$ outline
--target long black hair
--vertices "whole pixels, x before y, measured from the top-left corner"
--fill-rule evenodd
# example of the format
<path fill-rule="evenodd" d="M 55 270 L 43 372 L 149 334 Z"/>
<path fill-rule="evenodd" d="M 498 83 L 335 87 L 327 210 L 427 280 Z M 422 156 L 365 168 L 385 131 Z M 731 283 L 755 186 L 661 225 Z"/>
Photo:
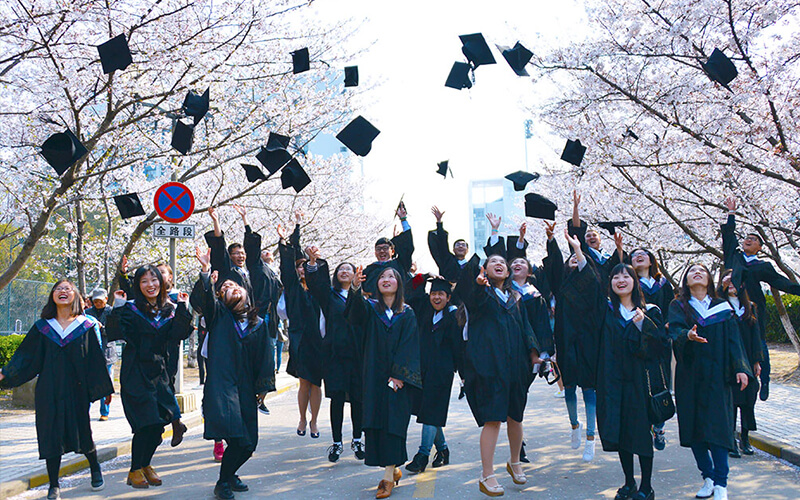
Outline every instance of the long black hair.
<path fill-rule="evenodd" d="M 225 281 L 231 281 L 237 286 L 243 289 L 244 297 L 245 298 L 243 306 L 238 308 L 234 306 L 238 305 L 226 302 L 224 293 L 221 289 L 217 291 L 217 296 L 219 300 L 231 313 L 237 322 L 246 321 L 251 326 L 255 326 L 258 322 L 259 318 L 258 313 L 259 313 L 258 309 L 251 303 L 249 294 L 247 293 L 247 289 L 235 280 L 223 278 L 223 281 L 219 284 L 221 288 Z"/>
<path fill-rule="evenodd" d="M 737 296 L 741 306 L 743 306 L 745 310 L 744 320 L 748 322 L 751 325 L 756 321 L 756 314 L 752 302 L 750 301 L 749 294 L 744 286 L 741 290 L 737 289 Z M 723 286 L 723 281 L 726 276 L 732 275 L 732 269 L 724 269 L 720 276 L 720 281 L 716 291 L 719 297 L 729 301 L 729 290 L 727 286 Z"/>
<path fill-rule="evenodd" d="M 649 269 L 649 273 L 650 277 L 658 281 L 662 276 L 658 262 L 655 255 L 651 251 L 643 247 L 639 247 L 632 250 L 629 255 L 629 259 L 632 265 L 632 256 L 635 252 L 640 251 L 644 252 L 648 255 L 650 263 Z M 637 279 L 638 282 L 638 276 Z"/>
<path fill-rule="evenodd" d="M 498 257 L 502 259 L 506 265 L 508 274 L 502 285 L 501 290 L 505 292 L 514 292 L 512 275 L 511 270 L 509 264 L 507 260 L 503 255 L 497 254 L 490 254 L 487 258 L 484 264 L 484 271 L 489 260 L 494 257 Z M 491 280 L 486 275 L 487 281 L 488 279 L 491 284 Z M 530 265 L 529 268 L 530 271 Z"/>
<path fill-rule="evenodd" d="M 133 279 L 132 287 L 132 291 L 136 308 L 152 318 L 158 315 L 167 316 L 174 310 L 175 305 L 170 301 L 163 276 L 157 266 L 150 264 L 146 264 L 137 269 Z M 148 299 L 142 293 L 140 284 L 142 279 L 147 273 L 152 273 L 157 279 L 159 283 L 159 292 L 156 298 L 155 304 L 150 303 Z"/>
<path fill-rule="evenodd" d="M 60 279 L 55 283 L 51 289 L 46 303 L 39 316 L 43 319 L 52 319 L 57 317 L 57 306 L 53 298 L 56 288 L 65 283 L 71 285 L 73 292 L 73 300 L 71 306 L 71 311 L 72 315 L 77 316 L 83 314 L 84 310 L 83 298 L 74 283 L 67 279 Z"/>
<path fill-rule="evenodd" d="M 638 276 L 632 266 L 623 263 L 619 263 L 613 268 L 609 274 L 608 288 L 607 293 L 612 304 L 614 314 L 619 316 L 620 298 L 614 290 L 612 286 L 612 281 L 614 277 L 622 273 L 628 274 L 633 279 L 633 287 L 631 295 L 631 299 L 635 308 L 645 309 L 645 304 L 644 295 L 641 289 Z"/>
<path fill-rule="evenodd" d="M 379 274 L 377 282 L 379 282 L 381 278 L 386 271 L 391 271 L 393 274 L 397 282 L 397 289 L 394 300 L 390 307 L 394 314 L 402 311 L 405 305 L 404 300 L 404 280 L 398 271 L 392 267 L 387 267 Z M 380 292 L 380 287 L 377 285 L 378 297 L 378 301 L 379 307 L 383 313 L 387 308 L 383 300 L 382 294 Z"/>
<path fill-rule="evenodd" d="M 334 270 L 333 274 L 332 287 L 337 292 L 342 290 L 342 286 L 338 279 L 338 273 L 342 266 L 346 265 L 350 266 L 355 275 L 356 267 L 352 263 L 348 262 L 343 262 L 338 264 Z"/>
<path fill-rule="evenodd" d="M 687 280 L 689 272 L 694 266 L 699 266 L 703 268 L 708 275 L 707 295 L 713 299 L 718 297 L 717 296 L 714 284 L 713 276 L 707 266 L 698 262 L 690 262 L 683 274 L 678 291 L 675 298 L 680 302 L 684 311 L 687 321 L 691 321 L 689 301 L 692 297 L 691 291 L 687 283 Z"/>

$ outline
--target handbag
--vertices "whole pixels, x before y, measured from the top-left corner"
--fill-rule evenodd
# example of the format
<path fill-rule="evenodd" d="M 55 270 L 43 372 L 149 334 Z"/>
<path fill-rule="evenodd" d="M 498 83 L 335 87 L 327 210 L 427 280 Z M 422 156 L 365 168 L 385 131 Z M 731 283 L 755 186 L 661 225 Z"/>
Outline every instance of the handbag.
<path fill-rule="evenodd" d="M 651 424 L 656 425 L 660 424 L 672 418 L 675 414 L 675 406 L 670 392 L 666 383 L 662 367 L 659 362 L 659 369 L 664 389 L 656 394 L 652 393 L 649 370 L 645 369 L 649 397 L 647 409 L 648 417 Z"/>

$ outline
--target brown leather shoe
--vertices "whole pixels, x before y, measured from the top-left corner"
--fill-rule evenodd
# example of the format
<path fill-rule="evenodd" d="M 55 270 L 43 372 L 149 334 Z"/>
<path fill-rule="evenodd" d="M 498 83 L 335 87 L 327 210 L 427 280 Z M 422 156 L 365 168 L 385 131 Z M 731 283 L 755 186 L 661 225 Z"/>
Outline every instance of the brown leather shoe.
<path fill-rule="evenodd" d="M 387 498 L 391 495 L 394 485 L 394 483 L 385 480 L 381 480 L 378 486 L 376 495 L 376 499 L 383 499 Z"/>
<path fill-rule="evenodd" d="M 188 431 L 187 426 L 180 421 L 176 421 L 178 422 L 173 424 L 173 435 L 171 441 L 171 446 L 174 447 L 178 446 L 182 441 L 185 433 Z"/>
<path fill-rule="evenodd" d="M 129 472 L 127 479 L 127 484 L 132 486 L 134 488 L 148 488 L 149 486 L 148 482 L 144 474 L 142 468 L 134 471 Z"/>
<path fill-rule="evenodd" d="M 402 477 L 402 472 L 400 468 L 396 466 L 393 472 L 393 478 L 396 486 L 397 485 L 398 485 L 400 480 Z"/>
<path fill-rule="evenodd" d="M 148 483 L 153 486 L 158 486 L 162 485 L 162 481 L 159 477 L 155 471 L 152 466 L 147 466 L 142 468 L 142 471 Z"/>

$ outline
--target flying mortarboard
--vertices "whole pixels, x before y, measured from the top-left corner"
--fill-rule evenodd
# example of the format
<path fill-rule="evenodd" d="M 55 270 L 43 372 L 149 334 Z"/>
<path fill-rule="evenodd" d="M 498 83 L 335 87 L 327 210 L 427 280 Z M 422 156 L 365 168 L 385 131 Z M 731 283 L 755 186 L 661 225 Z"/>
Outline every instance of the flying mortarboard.
<path fill-rule="evenodd" d="M 598 222 L 596 225 L 608 231 L 612 235 L 614 235 L 616 231 L 616 228 L 622 228 L 627 226 L 628 221 L 605 221 L 603 222 Z"/>
<path fill-rule="evenodd" d="M 562 153 L 561 159 L 575 166 L 580 166 L 586 150 L 585 146 L 581 145 L 580 140 L 568 140 Z"/>
<path fill-rule="evenodd" d="M 68 129 L 63 132 L 51 135 L 41 146 L 41 154 L 52 168 L 61 176 L 81 158 L 89 151 L 85 147 L 71 131 Z"/>
<path fill-rule="evenodd" d="M 126 38 L 124 34 L 121 34 L 97 46 L 104 74 L 109 74 L 116 70 L 125 70 L 133 61 Z"/>
<path fill-rule="evenodd" d="M 305 171 L 297 160 L 293 158 L 284 168 L 281 174 L 281 182 L 284 189 L 291 187 L 298 193 L 309 184 L 310 184 L 311 180 Z"/>
<path fill-rule="evenodd" d="M 459 36 L 462 43 L 462 51 L 474 68 L 476 68 L 481 65 L 497 64 L 485 39 L 481 33 L 476 33 L 472 34 Z"/>
<path fill-rule="evenodd" d="M 194 126 L 192 125 L 188 125 L 179 120 L 176 123 L 172 135 L 171 146 L 182 154 L 185 155 L 189 153 L 192 147 L 193 140 Z"/>
<path fill-rule="evenodd" d="M 269 171 L 270 176 L 278 171 L 292 159 L 292 156 L 284 149 L 276 149 L 271 151 L 263 147 L 260 152 L 256 155 L 256 159 Z"/>
<path fill-rule="evenodd" d="M 555 212 L 557 209 L 557 205 L 545 197 L 535 193 L 529 193 L 525 195 L 525 213 L 526 217 L 551 220 L 555 220 Z"/>
<path fill-rule="evenodd" d="M 241 165 L 245 171 L 247 180 L 252 183 L 261 180 L 267 180 L 268 178 L 259 167 L 255 165 L 247 164 L 242 163 Z"/>
<path fill-rule="evenodd" d="M 183 105 L 184 113 L 188 116 L 193 117 L 195 125 L 199 123 L 209 110 L 210 98 L 210 88 L 207 88 L 202 95 L 195 94 L 191 91 L 188 92 L 184 100 Z"/>
<path fill-rule="evenodd" d="M 519 76 L 529 76 L 529 75 L 525 68 L 532 57 L 533 53 L 518 42 L 517 41 L 513 48 L 498 46 L 501 51 L 503 56 L 506 60 L 514 72 Z"/>
<path fill-rule="evenodd" d="M 735 113 L 747 124 L 752 124 L 753 122 L 752 118 L 749 117 L 745 112 L 740 110 Z"/>
<path fill-rule="evenodd" d="M 359 85 L 359 79 L 358 66 L 350 66 L 344 68 L 344 87 L 354 87 Z"/>
<path fill-rule="evenodd" d="M 531 173 L 522 171 L 518 171 L 507 175 L 506 174 L 505 178 L 513 182 L 515 191 L 524 191 L 528 183 L 535 180 L 539 178 L 539 173 Z"/>
<path fill-rule="evenodd" d="M 267 145 L 263 148 L 269 151 L 273 151 L 281 149 L 288 150 L 291 141 L 290 137 L 282 135 L 273 132 L 269 132 L 269 138 L 268 136 Z"/>
<path fill-rule="evenodd" d="M 768 138 L 767 136 L 767 141 L 774 147 L 778 146 L 779 142 L 778 140 L 771 136 L 769 136 Z"/>
<path fill-rule="evenodd" d="M 293 69 L 293 74 L 297 74 L 310 70 L 310 65 L 309 52 L 308 48 L 303 48 L 295 51 L 291 53 L 292 57 Z"/>
<path fill-rule="evenodd" d="M 118 209 L 122 219 L 126 219 L 138 216 L 142 216 L 145 215 L 145 211 L 142 205 L 137 193 L 129 193 L 125 194 L 114 196 L 114 202 Z"/>
<path fill-rule="evenodd" d="M 737 77 L 738 72 L 733 62 L 721 51 L 716 47 L 708 59 L 706 63 L 700 63 L 703 69 L 711 80 L 719 83 L 726 88 L 731 81 Z"/>
<path fill-rule="evenodd" d="M 336 138 L 355 154 L 362 157 L 367 155 L 371 151 L 372 142 L 381 132 L 362 116 L 358 116 L 336 135 Z"/>
<path fill-rule="evenodd" d="M 628 127 L 626 131 L 623 135 L 624 138 L 630 137 L 635 140 L 637 140 L 639 139 L 638 135 L 629 128 Z"/>
<path fill-rule="evenodd" d="M 466 88 L 468 89 L 472 87 L 472 83 L 469 75 L 470 65 L 462 62 L 455 62 L 449 74 L 445 83 L 445 87 L 453 88 L 459 90 Z"/>
<path fill-rule="evenodd" d="M 447 160 L 437 163 L 437 173 L 442 176 L 446 179 L 448 172 L 449 172 L 452 178 L 452 171 L 449 167 L 449 160 Z"/>

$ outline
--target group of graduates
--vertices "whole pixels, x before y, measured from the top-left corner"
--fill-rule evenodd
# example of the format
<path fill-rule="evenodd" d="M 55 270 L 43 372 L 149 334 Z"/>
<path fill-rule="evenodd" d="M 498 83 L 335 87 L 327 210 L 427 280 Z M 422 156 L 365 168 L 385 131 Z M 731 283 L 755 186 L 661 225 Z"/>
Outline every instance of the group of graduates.
<path fill-rule="evenodd" d="M 227 500 L 248 489 L 236 473 L 257 448 L 259 406 L 275 387 L 274 347 L 279 318 L 287 318 L 290 354 L 287 372 L 300 379 L 298 436 L 320 437 L 317 421 L 323 385 L 329 404 L 333 440 L 327 458 L 335 463 L 343 453 L 342 429 L 345 403 L 350 402 L 353 434 L 351 447 L 357 459 L 385 469 L 375 498 L 388 498 L 402 477 L 401 465 L 414 474 L 425 471 L 434 445 L 433 468 L 449 464 L 450 454 L 444 435 L 454 375 L 457 371 L 480 433 L 481 493 L 499 497 L 505 492 L 494 472 L 494 455 L 502 423 L 506 423 L 510 452 L 505 468 L 515 485 L 525 484 L 523 419 L 529 388 L 536 376 L 561 376 L 570 420 L 572 448 L 580 448 L 581 430 L 577 415 L 576 387 L 581 386 L 587 411 L 585 461 L 594 457 L 594 413 L 604 451 L 617 452 L 625 478 L 614 499 L 654 500 L 652 481 L 654 449 L 664 449 L 663 423 L 677 410 L 680 444 L 692 450 L 703 480 L 697 498 L 727 499 L 728 455 L 752 454 L 747 433 L 756 428 L 754 407 L 768 364 L 764 330 L 766 304 L 760 282 L 800 295 L 800 287 L 757 258 L 762 242 L 758 233 L 748 233 L 739 246 L 735 234 L 735 200 L 726 200 L 730 218 L 722 227 L 725 266 L 717 288 L 707 266 L 690 262 L 675 291 L 660 271 L 655 255 L 645 247 L 624 251 L 622 235 L 616 232 L 614 253 L 603 252 L 600 234 L 579 218 L 580 196 L 575 193 L 572 218 L 563 231 L 571 252 L 565 260 L 555 239 L 555 223 L 545 224 L 547 255 L 538 267 L 527 259 L 526 223 L 508 239 L 499 235 L 500 218 L 488 215 L 492 228 L 483 263 L 462 238 L 450 246 L 439 208 L 433 207 L 437 227 L 428 233 L 428 245 L 439 271 L 434 275 L 417 274 L 412 258 L 414 246 L 403 203 L 396 209 L 403 231 L 375 242 L 375 262 L 364 268 L 344 261 L 331 270 L 317 245 L 300 246 L 301 213 L 290 235 L 279 225 L 279 274 L 270 266 L 271 256 L 247 222 L 246 209 L 235 206 L 245 225 L 244 242 L 227 245 L 214 209 L 208 210 L 215 228 L 205 235 L 209 249 L 196 249 L 200 275 L 190 294 L 172 291 L 172 271 L 146 264 L 122 280 L 105 325 L 84 314 L 80 295 L 73 282 L 58 280 L 41 315 L 0 375 L 0 385 L 14 388 L 37 376 L 36 419 L 40 458 L 45 459 L 50 480 L 48 499 L 59 499 L 60 456 L 70 451 L 87 455 L 93 490 L 104 486 L 89 423 L 89 405 L 113 393 L 99 332 L 104 329 L 108 341 L 124 341 L 120 378 L 122 405 L 133 432 L 129 485 L 139 489 L 163 484 L 151 464 L 166 425 L 173 425 L 173 447 L 185 432 L 173 387 L 180 342 L 192 333 L 192 309 L 203 317 L 208 332 L 199 348 L 208 365 L 202 407 L 205 420 L 204 438 L 226 443 L 214 497 Z M 420 449 L 409 463 L 406 444 L 412 414 L 422 426 Z M 735 441 L 736 412 L 741 414 L 740 445 Z M 670 393 L 673 353 L 675 358 L 674 405 Z M 634 454 L 642 470 L 638 485 L 634 476 Z"/>

